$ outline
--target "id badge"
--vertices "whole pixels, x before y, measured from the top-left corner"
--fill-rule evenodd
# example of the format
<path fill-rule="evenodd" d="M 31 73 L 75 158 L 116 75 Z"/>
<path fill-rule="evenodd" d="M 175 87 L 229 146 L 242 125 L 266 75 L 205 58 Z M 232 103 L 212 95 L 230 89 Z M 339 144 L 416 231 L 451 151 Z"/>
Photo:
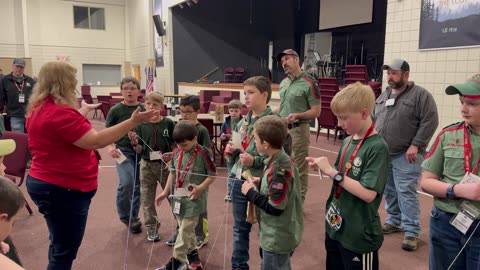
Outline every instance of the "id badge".
<path fill-rule="evenodd" d="M 237 168 L 235 176 L 236 179 L 241 179 L 243 166 L 239 163 L 237 167 Z"/>
<path fill-rule="evenodd" d="M 337 231 L 340 229 L 343 221 L 343 218 L 342 218 L 338 209 L 335 204 L 335 203 L 332 202 L 326 214 L 326 220 L 327 222 L 330 226 L 332 230 Z"/>
<path fill-rule="evenodd" d="M 23 94 L 19 94 L 19 101 L 18 102 L 22 104 L 25 103 L 25 95 Z"/>
<path fill-rule="evenodd" d="M 162 159 L 162 152 L 160 151 L 151 151 L 153 152 L 149 152 L 150 158 L 151 161 L 155 160 L 159 160 Z"/>
<path fill-rule="evenodd" d="M 480 177 L 472 173 L 468 172 L 467 172 L 462 179 L 460 183 L 460 184 L 464 184 L 469 183 L 476 184 L 480 183 Z"/>
<path fill-rule="evenodd" d="M 179 215 L 180 214 L 181 204 L 179 200 L 175 200 L 173 204 L 173 212 L 175 215 Z"/>
<path fill-rule="evenodd" d="M 450 224 L 452 225 L 464 234 L 466 234 L 466 233 L 472 224 L 475 220 L 480 214 L 480 210 L 469 202 L 468 201 L 464 201 L 460 206 L 460 211 L 451 219 Z"/>
<path fill-rule="evenodd" d="M 386 100 L 385 105 L 386 107 L 391 106 L 393 106 L 395 103 L 395 99 L 391 98 L 393 99 L 390 99 Z"/>

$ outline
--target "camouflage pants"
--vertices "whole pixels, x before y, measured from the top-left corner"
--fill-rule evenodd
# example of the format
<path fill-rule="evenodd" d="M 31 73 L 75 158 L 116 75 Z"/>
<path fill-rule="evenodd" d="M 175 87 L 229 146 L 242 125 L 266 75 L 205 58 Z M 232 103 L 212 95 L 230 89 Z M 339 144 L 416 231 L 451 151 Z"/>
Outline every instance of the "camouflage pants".
<path fill-rule="evenodd" d="M 141 200 L 144 214 L 145 226 L 149 229 L 154 229 L 158 230 L 160 226 L 160 222 L 158 219 L 156 210 L 155 205 L 155 201 L 157 186 L 159 182 L 163 190 L 166 184 L 169 173 L 168 166 L 161 161 L 151 161 L 142 159 L 140 163 L 140 184 Z"/>

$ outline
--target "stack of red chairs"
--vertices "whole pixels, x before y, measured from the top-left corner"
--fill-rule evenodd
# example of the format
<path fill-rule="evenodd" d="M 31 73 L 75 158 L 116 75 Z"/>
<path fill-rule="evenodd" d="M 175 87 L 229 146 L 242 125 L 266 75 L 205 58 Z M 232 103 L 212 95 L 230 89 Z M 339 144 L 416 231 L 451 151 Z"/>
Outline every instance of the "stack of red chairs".
<path fill-rule="evenodd" d="M 357 81 L 363 84 L 369 85 L 373 90 L 376 98 L 381 94 L 381 83 L 379 82 L 369 81 L 368 78 L 368 73 L 366 65 L 346 65 L 346 74 L 345 83 L 346 85 L 357 82 Z"/>

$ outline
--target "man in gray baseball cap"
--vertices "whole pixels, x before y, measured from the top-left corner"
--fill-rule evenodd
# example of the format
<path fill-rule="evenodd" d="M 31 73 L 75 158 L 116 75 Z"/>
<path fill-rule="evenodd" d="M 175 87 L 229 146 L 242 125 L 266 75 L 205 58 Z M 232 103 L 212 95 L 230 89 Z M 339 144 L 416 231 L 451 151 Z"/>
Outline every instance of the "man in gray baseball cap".
<path fill-rule="evenodd" d="M 391 157 L 391 164 L 384 193 L 387 216 L 383 229 L 384 235 L 404 231 L 404 239 L 401 246 L 403 250 L 412 251 L 417 249 L 418 239 L 420 232 L 420 212 L 417 189 L 418 185 L 418 180 L 421 174 L 421 165 L 425 155 L 427 146 L 439 123 L 436 104 L 430 92 L 409 80 L 410 66 L 404 59 L 395 59 L 388 64 L 383 65 L 382 69 L 387 71 L 387 78 L 388 86 L 375 102 L 374 118 L 377 131 L 383 136 L 389 148 Z"/>
<path fill-rule="evenodd" d="M 35 83 L 34 79 L 23 73 L 27 62 L 22 58 L 15 58 L 13 61 L 12 72 L 4 77 L 0 82 L 0 109 L 6 104 L 7 117 L 10 121 L 11 130 L 15 132 L 25 132 L 24 125 L 25 127 L 25 109 L 27 105 Z"/>

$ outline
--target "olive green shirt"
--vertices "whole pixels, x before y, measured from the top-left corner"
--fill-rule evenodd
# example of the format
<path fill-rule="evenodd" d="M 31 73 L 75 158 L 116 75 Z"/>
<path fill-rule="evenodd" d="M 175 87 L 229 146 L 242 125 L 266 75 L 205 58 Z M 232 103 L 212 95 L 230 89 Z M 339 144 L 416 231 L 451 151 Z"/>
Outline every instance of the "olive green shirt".
<path fill-rule="evenodd" d="M 437 137 L 422 165 L 422 168 L 440 177 L 441 181 L 450 184 L 459 184 L 465 174 L 464 163 L 464 123 L 460 122 L 446 127 Z M 464 200 L 453 200 L 445 198 L 440 198 L 434 197 L 434 205 L 443 211 L 455 214 L 459 212 L 459 207 Z M 472 152 L 471 163 L 470 167 L 472 171 L 480 158 L 480 135 L 476 133 L 469 127 L 468 129 Z M 480 202 L 470 201 L 474 205 L 480 209 Z M 478 171 L 475 175 L 480 175 Z"/>
<path fill-rule="evenodd" d="M 4 121 L 3 116 L 0 115 L 0 138 L 6 130 L 4 125 Z"/>
<path fill-rule="evenodd" d="M 197 185 L 202 184 L 208 176 L 216 176 L 216 167 L 214 163 L 209 149 L 199 144 L 197 144 L 188 151 L 184 151 L 179 150 L 175 152 L 171 165 L 171 172 L 174 175 L 175 187 L 180 188 L 178 180 L 183 179 L 183 183 L 181 187 L 187 188 L 190 183 Z M 191 200 L 187 197 L 177 198 L 173 200 L 180 202 L 180 212 L 177 216 L 184 218 L 198 216 L 201 214 L 206 212 L 207 208 L 207 201 L 208 193 L 206 189 L 197 200 Z M 194 156 L 189 169 L 184 178 L 185 171 L 192 155 Z M 180 165 L 180 155 L 183 151 L 183 157 Z M 173 208 L 176 203 L 172 203 Z"/>
<path fill-rule="evenodd" d="M 211 141 L 208 129 L 203 125 L 200 123 L 199 122 L 196 126 L 197 132 L 197 142 L 208 149 L 212 148 L 211 147 Z"/>
<path fill-rule="evenodd" d="M 388 170 L 390 163 L 390 154 L 387 144 L 379 134 L 375 134 L 365 139 L 352 163 L 353 163 L 347 176 L 357 181 L 365 188 L 376 192 L 377 194 L 374 200 L 370 203 L 366 202 L 344 189 L 340 194 L 338 201 L 335 197 L 336 186 L 332 185 L 331 192 L 326 205 L 326 214 L 332 203 L 335 203 L 343 220 L 340 229 L 336 231 L 331 228 L 327 221 L 325 223 L 325 229 L 330 238 L 339 242 L 343 248 L 355 253 L 364 254 L 378 250 L 383 243 L 384 237 L 381 221 L 378 211 L 382 198 L 388 175 Z M 342 146 L 339 151 L 335 165 L 338 171 L 345 171 L 345 165 L 349 160 L 360 139 L 351 141 L 343 158 L 343 167 L 338 169 L 340 160 L 345 148 L 351 137 L 347 137 L 343 142 Z"/>
<path fill-rule="evenodd" d="M 252 166 L 243 166 L 242 171 L 246 170 L 250 170 L 252 175 L 258 177 L 260 176 L 264 167 L 264 161 L 266 157 L 259 154 L 256 148 L 255 143 L 253 137 L 253 126 L 256 121 L 262 117 L 273 114 L 271 108 L 268 106 L 266 110 L 255 118 L 252 118 L 252 111 L 248 112 L 247 116 L 240 120 L 236 126 L 232 126 L 232 130 L 240 133 L 243 139 L 245 136 L 245 130 L 247 131 L 245 140 L 250 142 L 244 151 L 254 157 L 254 161 Z M 232 174 L 236 174 L 238 166 L 242 166 L 239 156 L 241 152 L 239 148 L 231 154 L 225 156 L 228 164 L 233 164 L 231 171 Z"/>
<path fill-rule="evenodd" d="M 320 90 L 314 78 L 303 72 L 291 80 L 288 76 L 280 82 L 279 91 L 281 101 L 279 113 L 281 117 L 286 117 L 292 113 L 303 113 L 311 109 L 311 106 L 320 105 L 321 103 L 320 94 Z M 309 122 L 309 120 L 300 120 L 300 122 Z"/>
<path fill-rule="evenodd" d="M 160 151 L 163 153 L 172 152 L 173 139 L 172 137 L 175 124 L 171 119 L 165 117 L 160 121 L 155 123 L 149 122 L 138 125 L 135 129 L 136 134 L 139 138 L 137 143 L 142 146 L 141 158 L 145 160 L 150 160 L 150 152 L 155 151 Z"/>
<path fill-rule="evenodd" d="M 282 214 L 279 216 L 268 215 L 265 211 L 259 210 L 260 238 L 260 244 L 263 249 L 269 252 L 280 254 L 288 254 L 295 250 L 302 240 L 304 225 L 304 220 L 299 178 L 298 170 L 290 156 L 282 149 L 272 157 L 265 160 L 264 163 L 266 165 L 260 185 L 260 194 L 269 197 L 268 203 L 275 208 L 283 210 Z"/>
<path fill-rule="evenodd" d="M 141 111 L 145 111 L 144 105 L 141 103 L 135 106 L 128 106 L 120 102 L 115 105 L 109 110 L 106 121 L 105 125 L 107 128 L 113 126 L 122 122 L 129 119 L 138 106 L 140 105 Z M 131 144 L 127 133 L 121 138 L 115 142 L 116 145 L 121 146 L 130 146 Z"/>

